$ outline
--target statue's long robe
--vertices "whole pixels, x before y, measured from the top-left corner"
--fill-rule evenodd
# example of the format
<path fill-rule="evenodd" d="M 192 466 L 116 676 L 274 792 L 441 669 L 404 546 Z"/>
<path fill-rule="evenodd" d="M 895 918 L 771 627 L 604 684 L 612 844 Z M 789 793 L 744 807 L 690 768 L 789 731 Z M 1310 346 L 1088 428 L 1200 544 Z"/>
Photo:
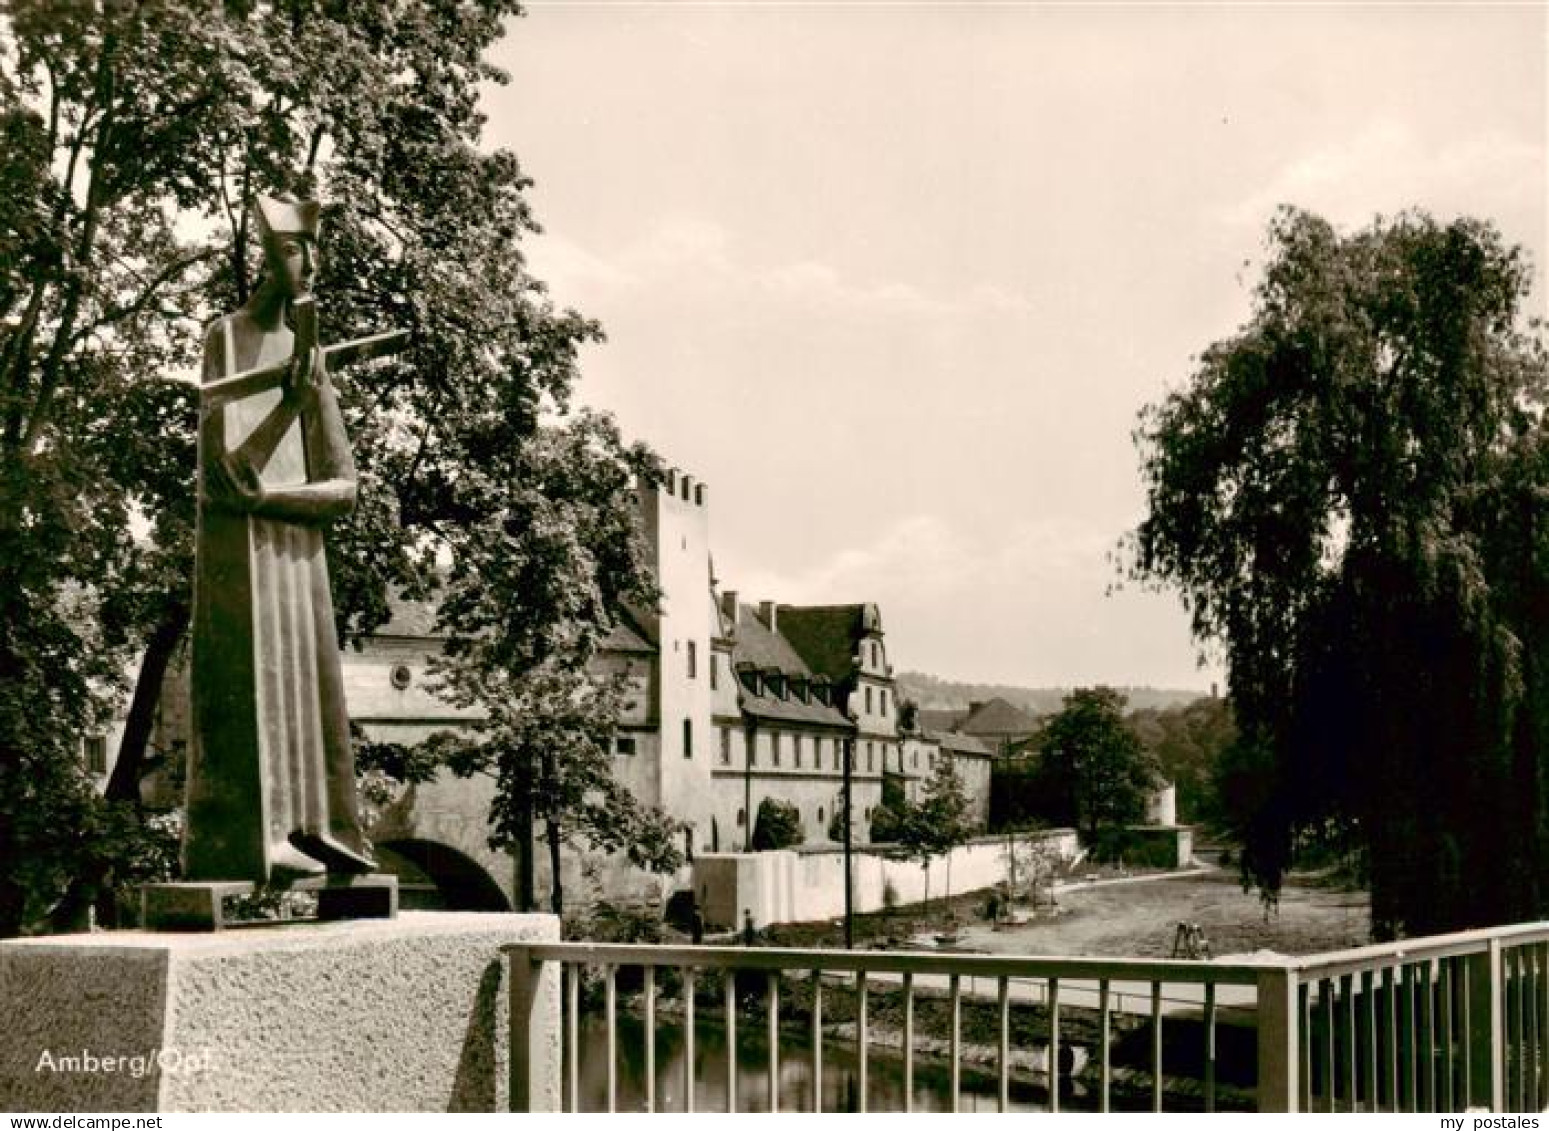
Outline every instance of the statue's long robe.
<path fill-rule="evenodd" d="M 188 827 L 184 842 L 185 879 L 270 881 L 276 857 L 285 858 L 290 836 L 329 833 L 352 850 L 364 845 L 356 814 L 353 762 L 321 526 L 235 513 L 209 504 L 205 480 L 201 482 L 192 645 L 193 734 L 188 773 Z M 205 477 L 213 460 L 239 448 L 247 450 L 267 489 L 309 482 L 302 418 L 277 386 L 201 410 L 199 467 Z M 237 358 L 230 317 L 213 325 L 206 345 L 205 382 L 289 358 L 292 336 L 286 329 L 262 337 L 257 356 Z"/>

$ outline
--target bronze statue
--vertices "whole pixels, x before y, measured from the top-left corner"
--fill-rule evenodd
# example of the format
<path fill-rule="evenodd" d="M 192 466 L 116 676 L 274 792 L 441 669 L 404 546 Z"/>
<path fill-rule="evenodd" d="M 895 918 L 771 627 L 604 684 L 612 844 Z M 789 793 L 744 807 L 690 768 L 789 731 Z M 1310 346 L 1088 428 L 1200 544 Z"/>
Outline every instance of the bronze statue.
<path fill-rule="evenodd" d="M 338 878 L 372 871 L 374 862 L 357 815 L 355 776 L 323 538 L 325 524 L 353 509 L 357 475 L 329 368 L 398 349 L 408 335 L 393 332 L 331 348 L 320 347 L 311 285 L 318 265 L 318 202 L 258 197 L 254 209 L 264 253 L 264 278 L 247 304 L 211 325 L 205 341 L 199 440 L 199 499 L 192 657 L 193 738 L 189 764 L 183 862 L 185 880 L 286 884 L 325 872 Z"/>

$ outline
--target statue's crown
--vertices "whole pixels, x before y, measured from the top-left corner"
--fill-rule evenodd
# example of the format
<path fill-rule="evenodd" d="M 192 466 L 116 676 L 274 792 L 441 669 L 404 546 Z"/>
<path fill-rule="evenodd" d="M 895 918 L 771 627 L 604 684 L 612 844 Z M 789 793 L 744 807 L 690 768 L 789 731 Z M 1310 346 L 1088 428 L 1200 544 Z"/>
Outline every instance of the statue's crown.
<path fill-rule="evenodd" d="M 256 211 L 262 225 L 271 233 L 302 235 L 316 241 L 320 218 L 320 204 L 314 200 L 301 201 L 291 197 L 269 197 L 260 195 L 255 198 Z"/>

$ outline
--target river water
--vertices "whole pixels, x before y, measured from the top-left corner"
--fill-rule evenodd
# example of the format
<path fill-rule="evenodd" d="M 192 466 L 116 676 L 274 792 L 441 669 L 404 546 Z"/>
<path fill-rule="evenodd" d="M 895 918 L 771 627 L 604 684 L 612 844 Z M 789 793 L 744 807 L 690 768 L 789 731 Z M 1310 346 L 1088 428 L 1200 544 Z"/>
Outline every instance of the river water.
<path fill-rule="evenodd" d="M 727 1052 L 724 1028 L 717 1022 L 701 1019 L 695 1027 L 695 1110 L 712 1112 L 727 1110 Z M 768 1058 L 766 1033 L 761 1024 L 737 1028 L 737 1111 L 768 1111 Z M 676 1019 L 661 1019 L 656 1026 L 656 1111 L 684 1111 L 685 1049 L 683 1025 Z M 620 1012 L 618 1019 L 617 1110 L 645 1111 L 645 1050 L 642 1020 Z M 790 1033 L 782 1039 L 779 1061 L 779 1106 L 782 1111 L 812 1111 L 814 1078 L 810 1037 Z M 859 1111 L 859 1078 L 853 1041 L 834 1039 L 823 1044 L 822 1110 L 840 1112 Z M 580 1037 L 580 1111 L 606 1111 L 606 1032 L 601 1018 L 583 1016 Z M 872 1111 L 902 1111 L 904 1107 L 903 1063 L 896 1055 L 872 1048 L 868 1057 L 867 1108 Z M 950 1111 L 950 1075 L 940 1062 L 923 1063 L 916 1057 L 913 1082 L 914 1111 Z M 995 1078 L 965 1069 L 960 1080 L 959 1111 L 997 1111 Z M 1008 1111 L 1046 1111 L 1044 1088 L 1012 1083 Z M 1079 1111 L 1083 1096 L 1064 1095 L 1061 1106 Z"/>

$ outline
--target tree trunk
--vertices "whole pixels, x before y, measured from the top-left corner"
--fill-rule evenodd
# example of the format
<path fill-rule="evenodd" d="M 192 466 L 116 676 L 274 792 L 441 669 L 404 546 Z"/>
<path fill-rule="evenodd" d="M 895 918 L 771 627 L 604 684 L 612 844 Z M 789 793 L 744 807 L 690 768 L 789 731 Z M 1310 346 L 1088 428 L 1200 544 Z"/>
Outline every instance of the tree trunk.
<path fill-rule="evenodd" d="M 563 917 L 563 894 L 561 876 L 561 846 L 560 827 L 556 821 L 550 820 L 545 823 L 546 840 L 548 844 L 551 873 L 551 911 L 557 917 Z"/>
<path fill-rule="evenodd" d="M 517 834 L 517 896 L 518 910 L 524 912 L 536 911 L 535 850 L 534 806 L 530 777 L 522 784 L 519 804 L 520 818 Z"/>
<path fill-rule="evenodd" d="M 105 791 L 108 801 L 124 801 L 139 805 L 140 783 L 145 773 L 146 756 L 166 674 L 189 622 L 189 608 L 186 602 L 176 602 L 167 609 L 148 637 L 118 753 Z"/>

